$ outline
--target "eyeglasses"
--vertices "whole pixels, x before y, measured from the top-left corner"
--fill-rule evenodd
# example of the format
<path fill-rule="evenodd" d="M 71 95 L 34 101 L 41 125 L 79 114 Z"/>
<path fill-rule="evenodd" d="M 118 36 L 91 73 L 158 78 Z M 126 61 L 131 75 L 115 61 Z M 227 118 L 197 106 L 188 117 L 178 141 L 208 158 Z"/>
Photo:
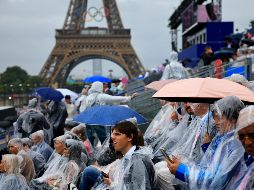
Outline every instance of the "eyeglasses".
<path fill-rule="evenodd" d="M 254 133 L 250 133 L 246 134 L 240 134 L 238 135 L 240 140 L 242 141 L 246 139 L 250 139 L 250 140 L 254 141 Z"/>

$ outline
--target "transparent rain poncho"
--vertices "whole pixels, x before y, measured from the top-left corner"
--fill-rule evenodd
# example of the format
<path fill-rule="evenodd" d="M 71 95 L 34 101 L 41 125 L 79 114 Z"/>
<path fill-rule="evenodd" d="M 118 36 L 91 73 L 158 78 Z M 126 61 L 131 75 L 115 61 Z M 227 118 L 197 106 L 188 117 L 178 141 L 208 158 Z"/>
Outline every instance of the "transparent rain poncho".
<path fill-rule="evenodd" d="M 118 177 L 116 174 L 120 171 L 122 160 L 120 159 L 118 159 L 104 167 L 98 167 L 96 166 L 97 169 L 104 172 L 108 174 L 109 178 L 113 183 L 110 186 L 104 183 L 103 177 L 101 175 L 97 180 L 97 181 L 93 187 L 92 190 L 107 190 L 112 189 L 114 188 L 116 183 L 113 182 L 116 181 L 117 183 Z M 116 179 L 113 178 L 116 177 Z"/>
<path fill-rule="evenodd" d="M 17 148 L 18 150 L 18 154 L 21 158 L 22 156 L 22 162 L 20 167 L 21 171 L 21 173 L 26 179 L 29 183 L 35 176 L 35 172 L 34 165 L 32 159 L 28 154 L 27 152 L 26 152 L 22 149 L 23 147 L 21 139 L 17 138 L 13 138 L 15 139 L 11 139 L 8 143 L 8 147 L 11 146 L 13 146 Z"/>
<path fill-rule="evenodd" d="M 165 67 L 161 80 L 165 80 L 173 78 L 176 79 L 182 79 L 189 78 L 190 76 L 188 72 L 184 66 L 179 62 L 178 61 L 178 56 L 177 52 L 172 51 L 169 56 L 169 61 L 170 63 Z"/>
<path fill-rule="evenodd" d="M 41 175 L 44 170 L 44 166 L 46 162 L 46 161 L 43 156 L 42 154 L 41 156 L 41 154 L 31 150 L 30 147 L 31 147 L 32 143 L 31 139 L 27 138 L 25 138 L 21 139 L 21 140 L 23 144 L 23 146 L 26 146 L 30 148 L 25 148 L 24 149 L 31 158 L 32 158 L 34 165 L 36 176 L 34 177 L 37 177 Z"/>
<path fill-rule="evenodd" d="M 85 165 L 83 161 L 82 160 L 81 156 L 83 149 L 84 151 L 84 146 L 81 141 L 71 139 L 67 139 L 65 143 L 67 148 L 71 149 L 70 150 L 69 160 L 71 160 L 75 161 L 75 163 L 79 166 L 80 170 L 84 171 L 83 170 L 85 167 Z"/>
<path fill-rule="evenodd" d="M 197 161 L 202 157 L 203 153 L 202 147 L 203 141 L 204 136 L 206 132 L 211 133 L 211 130 L 214 126 L 214 122 L 210 112 L 208 118 L 208 113 L 204 113 L 208 111 L 208 104 L 191 104 L 192 109 L 195 115 L 190 124 L 186 126 L 184 130 L 177 130 L 179 136 L 178 141 L 172 141 L 171 137 L 163 144 L 161 148 L 164 148 L 169 155 L 173 155 L 181 158 L 182 163 L 187 163 L 190 161 Z M 169 171 L 167 167 L 166 161 L 161 161 L 155 165 L 156 170 L 158 174 L 158 185 L 162 188 L 166 186 L 170 189 L 174 189 L 173 184 L 178 184 L 180 180 L 175 180 L 175 178 Z M 207 121 L 209 117 L 209 122 Z M 203 110 L 202 112 L 199 110 Z M 176 135 L 171 135 L 174 136 Z"/>
<path fill-rule="evenodd" d="M 250 88 L 253 92 L 254 90 L 254 82 L 252 80 L 250 84 Z"/>
<path fill-rule="evenodd" d="M 113 181 L 109 188 L 109 189 L 114 190 L 134 190 L 138 189 L 143 190 L 150 190 L 155 188 L 156 182 L 156 176 L 153 164 L 151 160 L 153 156 L 152 153 L 152 149 L 148 147 L 142 147 L 135 151 L 132 156 L 131 158 L 127 163 L 124 158 L 118 162 L 118 163 L 115 167 L 115 171 L 112 175 L 111 179 L 113 179 Z"/>
<path fill-rule="evenodd" d="M 171 105 L 169 104 L 165 104 L 161 109 L 152 121 L 148 127 L 144 135 L 144 139 L 147 145 L 149 145 L 153 147 L 157 143 L 158 137 L 159 137 L 164 134 L 165 134 L 172 120 L 171 119 L 171 114 L 175 111 Z M 173 125 L 172 126 L 173 128 Z"/>
<path fill-rule="evenodd" d="M 131 96 L 113 96 L 103 93 L 103 83 L 98 81 L 93 83 L 92 83 L 91 87 L 88 92 L 88 95 L 86 99 L 86 108 L 88 108 L 97 105 L 112 105 L 116 104 L 125 103 L 131 100 Z"/>
<path fill-rule="evenodd" d="M 236 121 L 238 117 L 240 110 L 243 109 L 244 105 L 238 98 L 233 96 L 223 98 L 215 103 L 214 108 L 220 118 L 220 129 L 219 133 L 215 136 L 210 145 L 199 163 L 190 162 L 186 164 L 188 169 L 185 168 L 185 171 L 183 176 L 184 180 L 188 183 L 190 189 L 204 189 L 202 190 L 216 189 L 217 190 L 224 189 L 237 168 L 244 153 L 244 150 L 240 141 L 235 137 L 235 133 Z M 180 165 L 176 174 L 179 178 L 179 173 L 181 170 L 182 166 Z"/>
<path fill-rule="evenodd" d="M 9 167 L 6 172 L 1 174 L 0 187 L 1 190 L 28 190 L 30 189 L 27 184 L 26 180 L 23 175 L 20 174 L 20 168 L 19 170 L 22 160 L 22 159 L 20 156 L 9 154 L 5 155 L 3 155 L 3 159 L 1 160 L 5 160 L 5 165 L 6 163 Z"/>
<path fill-rule="evenodd" d="M 72 183 L 75 184 L 76 184 L 79 177 L 80 172 L 82 172 L 83 171 L 85 167 L 85 163 L 82 160 L 81 155 L 83 148 L 83 144 L 79 141 L 71 139 L 67 139 L 65 143 L 66 147 L 69 149 L 69 153 L 68 157 L 69 161 L 66 165 L 62 175 L 60 175 L 56 181 L 59 181 L 60 187 L 60 189 L 66 188 L 68 184 Z"/>
<path fill-rule="evenodd" d="M 94 154 L 94 158 L 99 166 L 105 166 L 113 162 L 117 159 L 118 159 L 118 155 L 117 155 L 113 146 L 113 142 L 111 138 L 112 137 L 108 137 L 104 142 L 102 146 L 97 149 Z"/>
<path fill-rule="evenodd" d="M 253 162 L 249 165 L 246 164 L 246 161 L 243 156 L 242 161 L 242 163 L 238 166 L 240 166 L 238 171 L 233 177 L 229 183 L 226 189 L 229 190 L 250 190 L 254 188 L 254 162 Z M 237 123 L 237 131 L 244 129 L 254 124 L 254 106 L 249 106 L 242 110 L 241 110 Z M 253 158 L 253 154 L 248 156 L 252 156 Z"/>
<path fill-rule="evenodd" d="M 35 179 L 37 181 L 43 182 L 47 177 L 53 173 L 61 173 L 64 169 L 65 164 L 67 163 L 68 159 L 62 155 L 59 154 L 54 151 L 48 161 L 45 165 L 45 171 L 42 177 Z"/>
<path fill-rule="evenodd" d="M 50 126 L 45 117 L 42 113 L 39 112 L 34 110 L 35 109 L 31 109 L 26 112 L 20 115 L 18 119 L 17 120 L 16 125 L 18 132 L 22 134 L 21 136 L 24 138 L 25 137 L 29 137 L 30 134 L 36 131 L 45 129 L 46 130 L 50 128 Z"/>
<path fill-rule="evenodd" d="M 157 140 L 156 146 L 153 147 L 154 161 L 156 162 L 164 160 L 164 158 L 160 150 L 160 148 L 164 148 L 166 151 L 172 149 L 182 137 L 189 125 L 189 120 L 190 116 L 187 112 L 180 121 L 178 125 L 177 126 L 172 122 L 169 124 L 168 129 L 172 128 L 173 126 L 173 129 L 166 133 L 165 133 L 160 137 Z"/>
<path fill-rule="evenodd" d="M 239 117 L 237 123 L 237 131 L 238 131 L 251 125 L 254 124 L 254 106 L 252 105 L 247 107 L 242 110 L 241 111 L 239 115 Z"/>
<path fill-rule="evenodd" d="M 227 79 L 234 82 L 235 82 L 244 86 L 248 88 L 251 88 L 251 84 L 249 82 L 243 75 L 237 74 L 233 74 L 228 78 Z"/>
<path fill-rule="evenodd" d="M 55 174 L 62 173 L 66 164 L 68 161 L 68 159 L 64 156 L 59 154 L 55 151 L 54 151 L 48 161 L 45 165 L 45 171 L 43 175 L 41 177 L 34 180 L 33 181 L 34 184 L 36 184 L 44 182 L 50 175 Z M 71 139 L 71 136 L 69 135 L 63 135 L 58 137 L 54 140 L 59 140 L 60 142 L 64 144 L 67 139 Z"/>
<path fill-rule="evenodd" d="M 32 189 L 42 190 L 55 189 L 66 189 L 68 184 L 72 183 L 74 184 L 76 183 L 79 176 L 80 171 L 83 171 L 85 165 L 81 160 L 81 155 L 82 147 L 80 142 L 76 140 L 70 139 L 69 139 L 64 142 L 66 146 L 69 150 L 69 155 L 66 155 L 68 160 L 63 169 L 62 172 L 52 173 L 47 176 L 43 183 L 37 184 L 39 183 L 34 183 L 31 185 Z"/>
<path fill-rule="evenodd" d="M 43 156 L 40 154 L 34 151 L 30 150 L 27 152 L 30 157 L 32 158 L 34 165 L 36 176 L 34 177 L 37 177 L 42 174 L 43 170 L 44 170 L 44 166 L 46 162 Z"/>
<path fill-rule="evenodd" d="M 68 115 L 65 104 L 62 102 L 57 102 L 51 101 L 48 106 L 48 111 L 47 109 L 49 122 L 51 124 L 54 130 L 59 129 L 57 128 L 63 127 L 65 120 L 66 119 Z"/>
<path fill-rule="evenodd" d="M 40 138 L 41 139 L 41 143 L 35 145 L 30 149 L 32 150 L 42 155 L 43 155 L 44 158 L 46 162 L 47 162 L 53 151 L 53 150 L 44 140 L 44 133 L 41 129 L 40 131 L 37 131 L 30 136 L 32 136 L 36 137 L 36 136 Z"/>
<path fill-rule="evenodd" d="M 196 161 L 200 159 L 203 155 L 202 147 L 204 137 L 206 132 L 210 133 L 212 129 L 214 126 L 214 120 L 213 120 L 211 112 L 210 112 L 208 116 L 208 113 L 203 116 L 196 116 L 194 120 L 191 123 L 182 137 L 175 146 L 170 149 L 167 149 L 167 153 L 171 154 L 169 155 L 179 156 L 183 162 L 185 160 L 186 162 L 191 161 Z"/>

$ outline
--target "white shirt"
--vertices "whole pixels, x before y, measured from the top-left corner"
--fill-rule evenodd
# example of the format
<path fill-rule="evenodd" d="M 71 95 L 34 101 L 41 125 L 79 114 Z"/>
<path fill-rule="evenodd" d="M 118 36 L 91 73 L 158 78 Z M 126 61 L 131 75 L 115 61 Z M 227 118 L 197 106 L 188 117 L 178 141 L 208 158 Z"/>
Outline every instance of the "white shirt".
<path fill-rule="evenodd" d="M 123 159 L 125 159 L 130 160 L 132 156 L 132 155 L 134 152 L 136 148 L 135 144 L 134 146 L 132 146 L 126 154 L 125 154 Z"/>
<path fill-rule="evenodd" d="M 122 160 L 122 166 L 123 172 L 125 170 L 129 163 L 129 161 L 130 161 L 133 154 L 136 148 L 136 146 L 132 146 L 129 150 L 124 156 Z"/>

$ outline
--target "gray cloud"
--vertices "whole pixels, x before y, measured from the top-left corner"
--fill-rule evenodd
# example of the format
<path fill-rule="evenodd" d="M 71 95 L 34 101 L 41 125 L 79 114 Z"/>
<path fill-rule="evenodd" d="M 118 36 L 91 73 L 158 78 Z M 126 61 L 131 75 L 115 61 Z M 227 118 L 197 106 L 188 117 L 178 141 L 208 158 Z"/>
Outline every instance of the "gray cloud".
<path fill-rule="evenodd" d="M 38 74 L 43 65 L 50 53 L 55 43 L 54 34 L 56 28 L 61 28 L 63 24 L 70 0 L 0 0 L 0 58 L 0 72 L 2 72 L 9 66 L 18 65 L 25 69 L 31 74 Z M 132 43 L 139 57 L 146 68 L 150 68 L 155 67 L 166 59 L 170 50 L 170 39 L 169 28 L 167 28 L 168 20 L 174 9 L 178 5 L 180 1 L 160 0 L 117 0 L 118 4 L 124 26 L 132 29 Z M 223 0 L 223 20 L 231 20 L 235 21 L 236 28 L 242 30 L 248 26 L 252 11 L 252 0 L 245 0 L 243 5 L 237 0 Z"/>

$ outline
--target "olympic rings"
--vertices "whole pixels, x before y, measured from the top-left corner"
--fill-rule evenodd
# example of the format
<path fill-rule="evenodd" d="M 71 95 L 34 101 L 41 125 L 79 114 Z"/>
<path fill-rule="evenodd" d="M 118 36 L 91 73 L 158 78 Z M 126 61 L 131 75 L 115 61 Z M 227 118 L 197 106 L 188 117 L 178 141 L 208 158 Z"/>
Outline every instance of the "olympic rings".
<path fill-rule="evenodd" d="M 88 22 L 94 21 L 99 22 L 101 22 L 104 18 L 105 17 L 109 16 L 109 9 L 106 7 L 102 7 L 98 9 L 99 8 L 94 7 L 90 7 L 88 10 L 83 13 L 82 17 L 83 21 Z M 105 10 L 105 14 L 104 12 Z"/>

